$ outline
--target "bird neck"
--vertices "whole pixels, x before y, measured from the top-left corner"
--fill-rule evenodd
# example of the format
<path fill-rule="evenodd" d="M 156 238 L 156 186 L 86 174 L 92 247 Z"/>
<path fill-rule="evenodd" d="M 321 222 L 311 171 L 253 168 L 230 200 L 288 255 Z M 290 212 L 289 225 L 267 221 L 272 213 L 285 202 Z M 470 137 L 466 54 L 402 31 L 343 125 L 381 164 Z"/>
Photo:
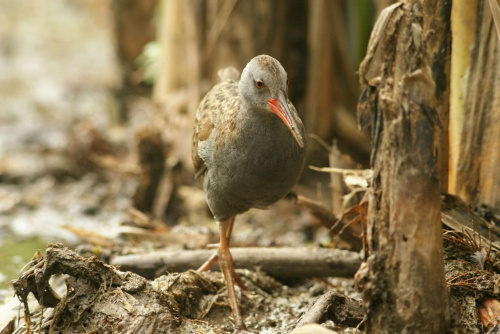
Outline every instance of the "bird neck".
<path fill-rule="evenodd" d="M 260 108 L 250 103 L 243 98 L 240 98 L 240 104 L 238 116 L 238 120 L 242 120 L 249 125 L 253 124 L 272 119 L 274 115 L 268 109 L 264 108 Z"/>
<path fill-rule="evenodd" d="M 238 115 L 236 120 L 241 139 L 246 142 L 249 141 L 255 142 L 256 138 L 259 138 L 258 141 L 265 145 L 269 146 L 269 143 L 280 144 L 275 139 L 276 136 L 282 139 L 289 137 L 293 139 L 290 132 L 286 127 L 279 117 L 269 110 L 248 105 L 243 102 L 241 102 Z"/>

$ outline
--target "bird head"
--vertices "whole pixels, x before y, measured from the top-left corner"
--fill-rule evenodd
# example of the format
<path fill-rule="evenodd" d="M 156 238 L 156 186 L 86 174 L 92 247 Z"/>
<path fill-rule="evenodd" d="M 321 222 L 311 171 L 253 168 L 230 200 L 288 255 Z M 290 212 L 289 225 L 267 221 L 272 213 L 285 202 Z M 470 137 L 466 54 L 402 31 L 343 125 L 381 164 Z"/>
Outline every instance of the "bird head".
<path fill-rule="evenodd" d="M 267 111 L 276 114 L 287 127 L 300 147 L 304 147 L 305 143 L 304 137 L 298 127 L 297 121 L 298 117 L 294 108 L 289 106 L 287 97 L 288 85 L 288 81 L 287 74 L 281 64 L 275 58 L 265 55 L 260 55 L 252 59 L 243 70 L 239 84 L 239 90 L 240 94 L 247 104 L 254 108 Z"/>

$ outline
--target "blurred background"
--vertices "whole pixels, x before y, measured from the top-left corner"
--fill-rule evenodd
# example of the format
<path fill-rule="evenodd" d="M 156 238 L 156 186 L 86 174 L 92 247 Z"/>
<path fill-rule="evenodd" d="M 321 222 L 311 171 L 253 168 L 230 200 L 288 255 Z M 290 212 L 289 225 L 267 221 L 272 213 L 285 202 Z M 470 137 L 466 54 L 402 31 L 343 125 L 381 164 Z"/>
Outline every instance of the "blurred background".
<path fill-rule="evenodd" d="M 200 183 L 194 180 L 191 161 L 191 139 L 194 114 L 201 98 L 218 81 L 217 70 L 232 65 L 240 70 L 256 55 L 267 54 L 278 59 L 289 74 L 289 96 L 303 120 L 309 135 L 308 165 L 353 168 L 368 168 L 370 148 L 369 136 L 358 132 L 355 107 L 359 94 L 357 68 L 364 55 L 371 28 L 378 11 L 394 1 L 370 0 L 114 0 L 0 0 L 0 283 L 5 289 L 37 248 L 44 249 L 46 241 L 61 242 L 73 247 L 85 243 L 106 247 L 115 246 L 155 247 L 166 242 L 184 247 L 196 247 L 217 239 L 217 229 L 205 203 Z M 310 214 L 286 201 L 267 212 L 253 210 L 244 216 L 234 238 L 235 244 L 282 245 L 321 241 L 326 234 Z M 296 192 L 309 196 L 339 215 L 341 198 L 333 198 L 329 175 L 306 169 Z M 136 229 L 140 211 L 168 224 L 161 230 L 180 237 L 155 239 Z"/>

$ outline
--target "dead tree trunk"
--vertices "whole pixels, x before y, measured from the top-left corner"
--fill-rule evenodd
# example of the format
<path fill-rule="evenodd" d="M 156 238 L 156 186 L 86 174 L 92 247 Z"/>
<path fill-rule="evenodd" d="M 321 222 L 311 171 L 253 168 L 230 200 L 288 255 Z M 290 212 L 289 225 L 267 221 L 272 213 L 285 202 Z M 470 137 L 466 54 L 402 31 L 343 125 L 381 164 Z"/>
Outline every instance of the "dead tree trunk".
<path fill-rule="evenodd" d="M 497 169 L 500 162 L 500 67 L 500 42 L 492 16 L 492 10 L 486 1 L 474 1 L 477 10 L 475 32 L 471 39 L 472 44 L 466 46 L 468 53 L 470 49 L 470 63 L 467 70 L 468 75 L 455 79 L 460 80 L 458 84 L 464 95 L 462 101 L 453 101 L 458 108 L 463 108 L 463 115 L 459 129 L 459 146 L 456 153 L 457 157 L 454 182 L 449 188 L 468 203 L 476 204 L 483 203 L 500 210 L 500 174 Z M 474 27 L 468 25 L 468 29 L 473 31 Z"/>
<path fill-rule="evenodd" d="M 425 47 L 426 32 L 423 28 L 429 26 L 424 19 L 424 0 L 414 0 L 396 4 L 383 11 L 374 28 L 365 58 L 360 67 L 360 75 L 363 91 L 358 108 L 361 126 L 370 123 L 373 147 L 371 161 L 374 173 L 369 204 L 366 237 L 369 254 L 365 264 L 357 275 L 357 282 L 362 291 L 367 314 L 367 333 L 443 333 L 449 322 L 449 308 L 444 275 L 443 252 L 440 217 L 440 184 L 436 158 L 435 128 L 440 124 L 436 108 L 436 87 Z"/>
<path fill-rule="evenodd" d="M 441 126 L 436 128 L 435 139 L 437 150 L 437 167 L 441 183 L 441 191 L 445 193 L 448 189 L 449 159 L 449 129 L 450 68 L 451 64 L 450 60 L 451 48 L 451 1 L 443 0 L 426 0 L 423 5 L 424 14 L 423 27 L 425 44 L 433 79 L 435 83 L 435 102 L 434 106 L 439 116 Z"/>

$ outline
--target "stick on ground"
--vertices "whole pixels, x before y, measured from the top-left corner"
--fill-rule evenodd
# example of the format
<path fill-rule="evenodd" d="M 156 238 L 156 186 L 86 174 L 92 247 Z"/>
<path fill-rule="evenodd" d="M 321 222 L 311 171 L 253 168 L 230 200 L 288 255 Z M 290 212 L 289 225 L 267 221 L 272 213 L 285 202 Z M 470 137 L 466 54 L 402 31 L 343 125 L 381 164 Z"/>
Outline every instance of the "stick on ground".
<path fill-rule="evenodd" d="M 259 267 L 268 274 L 278 279 L 296 279 L 316 277 L 353 277 L 361 263 L 359 253 L 333 249 L 293 248 L 256 248 L 232 248 L 231 251 L 236 268 L 247 269 L 253 269 Z M 112 258 L 111 265 L 120 266 L 121 270 L 134 272 L 148 278 L 154 278 L 157 272 L 161 269 L 160 275 L 166 272 L 181 272 L 201 266 L 205 260 L 213 254 L 214 250 L 181 250 L 177 251 L 168 251 L 119 256 Z M 216 263 L 211 269 L 220 270 Z"/>

